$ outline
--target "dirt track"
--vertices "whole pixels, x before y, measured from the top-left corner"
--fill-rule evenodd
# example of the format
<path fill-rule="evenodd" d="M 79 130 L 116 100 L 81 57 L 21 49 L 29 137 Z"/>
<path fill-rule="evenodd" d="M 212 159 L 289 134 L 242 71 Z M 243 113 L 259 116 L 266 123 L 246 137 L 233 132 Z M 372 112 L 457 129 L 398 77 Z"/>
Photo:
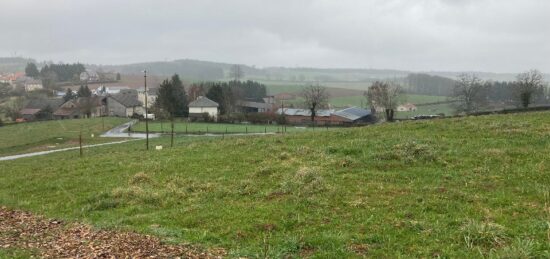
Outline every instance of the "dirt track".
<path fill-rule="evenodd" d="M 170 245 L 164 244 L 157 238 L 148 235 L 144 235 L 131 232 L 124 232 L 101 230 L 96 230 L 87 225 L 71 223 L 67 224 L 57 220 L 50 220 L 21 211 L 11 210 L 0 206 L 0 248 L 15 248 L 35 251 L 39 257 L 50 258 L 221 258 L 225 253 L 223 249 L 207 252 L 189 245 Z"/>

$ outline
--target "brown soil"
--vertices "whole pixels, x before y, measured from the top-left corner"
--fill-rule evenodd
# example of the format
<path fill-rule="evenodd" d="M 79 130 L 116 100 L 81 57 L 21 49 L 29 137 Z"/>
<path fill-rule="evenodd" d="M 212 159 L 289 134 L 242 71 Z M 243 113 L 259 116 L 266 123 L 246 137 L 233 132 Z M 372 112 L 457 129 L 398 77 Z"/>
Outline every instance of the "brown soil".
<path fill-rule="evenodd" d="M 157 237 L 129 232 L 124 232 L 94 229 L 87 225 L 72 223 L 66 223 L 56 220 L 48 219 L 25 212 L 0 207 L 0 249 L 12 248 L 36 251 L 38 256 L 46 258 L 222 258 L 226 252 L 222 249 L 207 251 L 188 245 L 176 245 L 164 244 Z"/>

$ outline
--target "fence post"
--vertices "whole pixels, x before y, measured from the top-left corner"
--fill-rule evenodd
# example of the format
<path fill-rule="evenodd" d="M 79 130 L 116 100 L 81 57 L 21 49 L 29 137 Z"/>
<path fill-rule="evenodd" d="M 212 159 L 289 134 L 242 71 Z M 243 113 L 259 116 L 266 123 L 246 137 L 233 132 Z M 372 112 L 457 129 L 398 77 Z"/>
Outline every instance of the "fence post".
<path fill-rule="evenodd" d="M 79 147 L 80 157 L 84 156 L 83 155 L 82 142 L 82 131 L 80 131 L 79 136 Z"/>
<path fill-rule="evenodd" d="M 206 134 L 210 133 L 209 132 L 209 129 L 207 125 L 206 130 Z"/>
<path fill-rule="evenodd" d="M 188 125 L 186 123 L 186 134 L 188 134 Z"/>
<path fill-rule="evenodd" d="M 267 127 L 265 125 L 264 130 L 264 134 L 268 133 L 267 132 Z"/>
<path fill-rule="evenodd" d="M 245 129 L 247 135 L 248 132 L 248 127 L 246 125 Z"/>

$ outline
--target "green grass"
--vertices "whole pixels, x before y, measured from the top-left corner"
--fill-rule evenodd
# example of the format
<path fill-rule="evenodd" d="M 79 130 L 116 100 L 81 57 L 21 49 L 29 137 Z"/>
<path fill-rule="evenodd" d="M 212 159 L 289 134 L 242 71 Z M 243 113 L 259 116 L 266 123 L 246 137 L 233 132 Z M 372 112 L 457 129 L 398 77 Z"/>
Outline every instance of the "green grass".
<path fill-rule="evenodd" d="M 222 134 L 223 133 L 280 133 L 284 130 L 281 126 L 275 125 L 242 124 L 214 123 L 184 122 L 179 121 L 174 123 L 174 131 L 177 133 L 201 134 L 208 133 Z M 149 130 L 152 132 L 160 132 L 169 133 L 171 130 L 171 125 L 169 121 L 160 122 L 160 121 L 149 122 Z M 312 127 L 290 126 L 286 126 L 286 132 L 290 133 L 293 132 L 301 132 L 314 131 Z M 140 132 L 145 132 L 145 122 L 140 122 L 132 127 L 131 131 Z M 315 130 L 325 130 L 327 129 L 322 127 Z M 337 128 L 331 127 L 330 130 L 333 130 Z"/>
<path fill-rule="evenodd" d="M 321 258 L 345 258 L 366 256 L 376 258 L 423 257 L 474 258 L 508 256 L 515 258 L 537 257 L 547 259 L 550 255 L 550 126 L 549 113 L 485 116 L 387 124 L 358 128 L 271 136 L 222 138 L 178 137 L 174 148 L 145 152 L 143 140 L 86 150 L 84 157 L 79 160 L 77 152 L 57 153 L 41 157 L 1 162 L 0 185 L 0 204 L 65 220 L 89 223 L 101 228 L 127 229 L 158 236 L 169 242 L 184 242 L 228 249 L 231 256 L 263 257 L 265 253 L 272 258 L 310 256 Z M 169 138 L 151 139 L 151 145 L 168 145 Z"/>
<path fill-rule="evenodd" d="M 96 118 L 92 119 L 85 119 L 65 120 L 47 121 L 23 123 L 0 127 L 0 155 L 7 155 L 38 151 L 78 145 L 78 141 L 80 130 L 82 129 L 84 143 L 89 144 L 113 141 L 113 139 L 109 139 L 97 138 L 100 133 L 128 121 L 127 119 L 119 118 Z M 90 136 L 94 134 L 94 139 Z"/>
<path fill-rule="evenodd" d="M 22 249 L 14 249 L 10 248 L 6 249 L 4 248 L 0 248 L 0 259 L 17 259 L 22 258 L 20 259 L 27 258 L 31 258 L 36 257 L 36 254 L 31 251 Z"/>

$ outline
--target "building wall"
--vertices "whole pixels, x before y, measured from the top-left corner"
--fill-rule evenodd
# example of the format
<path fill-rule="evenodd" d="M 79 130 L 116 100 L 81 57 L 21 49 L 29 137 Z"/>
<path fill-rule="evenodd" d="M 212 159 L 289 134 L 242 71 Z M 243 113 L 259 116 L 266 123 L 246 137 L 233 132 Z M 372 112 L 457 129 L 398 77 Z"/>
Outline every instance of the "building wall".
<path fill-rule="evenodd" d="M 347 123 L 351 123 L 351 121 L 342 117 L 332 115 L 330 116 L 324 116 L 322 117 L 316 116 L 314 120 L 317 125 L 341 125 Z M 296 124 L 300 125 L 310 124 L 311 122 L 311 117 L 307 116 L 306 116 L 285 115 L 286 121 L 287 123 L 292 124 Z"/>
<path fill-rule="evenodd" d="M 28 92 L 42 89 L 44 87 L 40 84 L 26 84 L 25 87 L 25 91 Z"/>
<path fill-rule="evenodd" d="M 142 107 L 130 107 L 126 108 L 126 117 L 130 117 L 135 114 L 144 115 L 144 108 Z"/>
<path fill-rule="evenodd" d="M 217 118 L 218 114 L 218 108 L 216 107 L 189 107 L 189 113 L 192 114 L 198 114 L 207 113 L 212 117 Z"/>
<path fill-rule="evenodd" d="M 114 99 L 110 97 L 109 96 L 107 103 L 108 103 L 107 107 L 109 116 L 128 117 L 127 114 L 127 110 L 125 106 L 124 106 Z"/>
<path fill-rule="evenodd" d="M 155 95 L 147 95 L 147 107 L 149 108 L 156 102 L 157 96 Z M 145 96 L 144 92 L 139 92 L 138 95 L 138 99 L 144 106 L 145 104 Z"/>

